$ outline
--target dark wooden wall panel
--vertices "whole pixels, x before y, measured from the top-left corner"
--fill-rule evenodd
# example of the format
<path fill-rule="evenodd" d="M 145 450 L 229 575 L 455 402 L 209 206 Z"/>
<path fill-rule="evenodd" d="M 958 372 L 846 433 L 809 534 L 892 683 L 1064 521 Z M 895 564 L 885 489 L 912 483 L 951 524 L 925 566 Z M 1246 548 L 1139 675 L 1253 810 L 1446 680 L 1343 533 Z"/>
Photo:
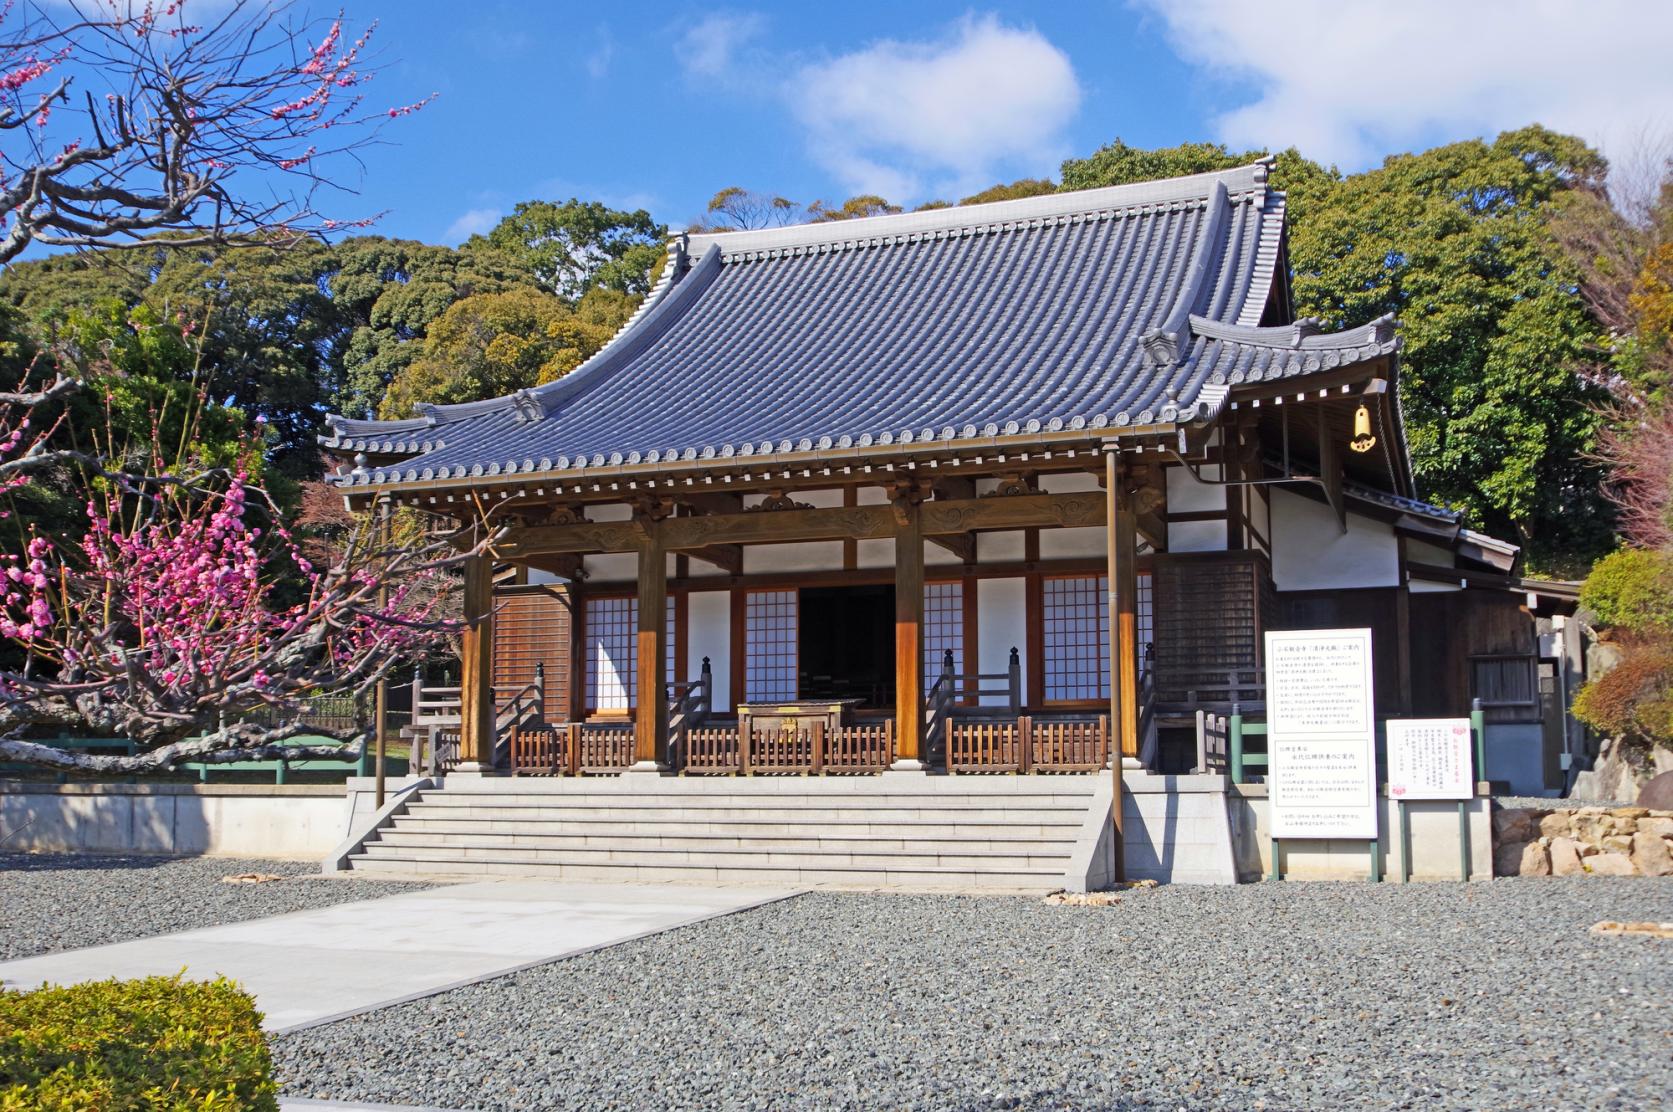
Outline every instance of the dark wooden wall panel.
<path fill-rule="evenodd" d="M 544 665 L 546 692 L 545 703 L 549 717 L 557 719 L 568 714 L 574 671 L 571 665 L 573 618 L 571 597 L 563 587 L 541 586 L 504 589 L 496 597 L 493 682 L 497 688 L 520 688 L 533 681 L 537 662 Z"/>
<path fill-rule="evenodd" d="M 1398 614 L 1397 607 L 1399 588 L 1389 588 L 1280 592 L 1281 623 L 1273 628 L 1302 630 L 1309 629 L 1368 628 L 1372 630 L 1373 673 L 1375 709 L 1379 717 L 1406 715 L 1410 710 L 1402 705 L 1400 686 Z"/>
<path fill-rule="evenodd" d="M 1183 701 L 1189 692 L 1223 684 L 1227 671 L 1258 672 L 1263 663 L 1263 633 L 1275 617 L 1275 596 L 1267 557 L 1256 551 L 1156 556 L 1153 567 L 1154 657 L 1157 697 L 1163 704 Z"/>

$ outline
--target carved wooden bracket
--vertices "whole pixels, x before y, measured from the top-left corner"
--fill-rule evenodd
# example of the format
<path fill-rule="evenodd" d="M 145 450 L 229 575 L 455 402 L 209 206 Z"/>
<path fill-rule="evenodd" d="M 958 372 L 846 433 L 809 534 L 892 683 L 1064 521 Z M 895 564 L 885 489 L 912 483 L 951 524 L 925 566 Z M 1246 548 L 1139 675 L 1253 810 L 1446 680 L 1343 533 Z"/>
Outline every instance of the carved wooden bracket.
<path fill-rule="evenodd" d="M 809 503 L 798 502 L 793 499 L 781 488 L 776 488 L 768 491 L 761 502 L 747 508 L 747 512 L 771 512 L 789 510 L 802 510 L 815 508 Z"/>
<path fill-rule="evenodd" d="M 1004 497 L 1026 495 L 1038 493 L 1037 481 L 1034 475 L 1020 472 L 1002 473 L 998 478 L 998 484 L 994 490 L 983 497 Z"/>

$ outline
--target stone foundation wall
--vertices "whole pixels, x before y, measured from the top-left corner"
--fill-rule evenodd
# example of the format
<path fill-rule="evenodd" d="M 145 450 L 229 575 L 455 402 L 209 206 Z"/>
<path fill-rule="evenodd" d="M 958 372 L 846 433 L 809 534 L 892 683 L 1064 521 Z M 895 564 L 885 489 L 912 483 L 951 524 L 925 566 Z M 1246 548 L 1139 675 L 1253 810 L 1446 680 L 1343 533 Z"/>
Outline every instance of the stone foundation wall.
<path fill-rule="evenodd" d="M 1594 807 L 1573 809 L 1499 809 L 1493 814 L 1494 872 L 1496 876 L 1636 875 L 1673 876 L 1673 812 L 1634 807 L 1606 808 Z"/>

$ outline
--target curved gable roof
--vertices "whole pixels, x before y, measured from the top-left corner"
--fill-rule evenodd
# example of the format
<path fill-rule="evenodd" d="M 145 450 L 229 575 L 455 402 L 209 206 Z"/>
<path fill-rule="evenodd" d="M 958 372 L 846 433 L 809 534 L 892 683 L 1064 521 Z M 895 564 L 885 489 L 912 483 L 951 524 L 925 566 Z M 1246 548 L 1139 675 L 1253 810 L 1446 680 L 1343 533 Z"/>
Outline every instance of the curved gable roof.
<path fill-rule="evenodd" d="M 1266 164 L 1219 173 L 926 212 L 754 231 L 693 236 L 676 244 L 663 278 L 632 321 L 595 357 L 561 380 L 507 397 L 463 405 L 424 407 L 420 417 L 395 423 L 332 419 L 328 448 L 414 457 L 372 472 L 357 466 L 348 483 L 386 483 L 947 440 L 1040 430 L 1114 428 L 1209 419 L 1234 383 L 1340 365 L 1395 347 L 1386 327 L 1281 344 L 1278 330 L 1257 328 L 1278 266 L 1284 199 L 1266 186 Z"/>

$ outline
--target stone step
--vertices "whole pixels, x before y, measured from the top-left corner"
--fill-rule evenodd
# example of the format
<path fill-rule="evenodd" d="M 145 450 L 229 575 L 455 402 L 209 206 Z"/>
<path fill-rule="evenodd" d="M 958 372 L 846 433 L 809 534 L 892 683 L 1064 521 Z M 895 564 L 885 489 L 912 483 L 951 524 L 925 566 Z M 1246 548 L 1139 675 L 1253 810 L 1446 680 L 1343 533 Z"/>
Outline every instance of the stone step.
<path fill-rule="evenodd" d="M 751 797 L 792 795 L 820 797 L 939 796 L 955 795 L 996 797 L 1049 796 L 1089 797 L 1102 781 L 1098 775 L 1036 776 L 1001 775 L 925 776 L 899 781 L 879 776 L 653 776 L 626 775 L 575 777 L 448 777 L 445 790 L 454 795 L 609 795 L 692 795 L 706 797 L 729 794 Z"/>
<path fill-rule="evenodd" d="M 553 832 L 534 828 L 513 832 L 489 832 L 473 830 L 412 829 L 399 821 L 394 828 L 379 832 L 376 844 L 396 846 L 547 849 L 552 850 L 664 850 L 690 852 L 758 850 L 810 852 L 913 852 L 932 855 L 966 853 L 981 854 L 1069 855 L 1076 840 L 1073 832 L 1052 837 L 958 838 L 929 839 L 897 835 L 837 835 L 809 830 L 789 835 L 769 836 L 723 832 L 694 833 L 673 831 L 634 834 Z"/>
<path fill-rule="evenodd" d="M 848 820 L 821 822 L 739 819 L 721 821 L 635 820 L 614 816 L 584 818 L 524 816 L 506 819 L 431 813 L 408 813 L 394 818 L 393 828 L 418 832 L 458 834 L 510 834 L 529 833 L 604 836 L 668 835 L 685 836 L 713 835 L 762 838 L 805 837 L 814 834 L 841 837 L 879 836 L 914 839 L 1074 839 L 1082 824 L 1082 817 L 1028 817 L 997 819 L 971 819 L 954 822 L 918 821 L 873 822 Z"/>
<path fill-rule="evenodd" d="M 887 870 L 891 868 L 956 868 L 968 871 L 1014 871 L 1041 868 L 1063 873 L 1068 852 L 1023 853 L 998 851 L 987 853 L 969 847 L 947 854 L 870 848 L 795 850 L 705 848 L 700 850 L 587 848 L 583 847 L 529 848 L 464 845 L 394 845 L 368 841 L 363 854 L 373 859 L 409 859 L 416 856 L 442 856 L 457 860 L 479 860 L 532 864 L 593 864 L 728 866 L 738 862 L 790 868 L 843 868 Z"/>
<path fill-rule="evenodd" d="M 861 821 L 876 823 L 923 822 L 959 822 L 975 819 L 1043 822 L 1058 818 L 1081 818 L 1087 809 L 1084 802 L 1074 806 L 976 806 L 953 804 L 930 806 L 790 806 L 755 804 L 706 805 L 694 803 L 659 804 L 625 800 L 599 805 L 548 804 L 504 805 L 499 803 L 448 801 L 439 796 L 427 795 L 408 805 L 407 814 L 426 817 L 455 816 L 501 820 L 614 819 L 624 821 L 767 821 L 785 823 Z"/>
<path fill-rule="evenodd" d="M 719 884 L 777 884 L 861 888 L 894 887 L 915 890 L 942 889 L 977 889 L 988 891 L 1046 892 L 1062 886 L 1062 866 L 999 871 L 946 867 L 912 867 L 897 863 L 891 868 L 769 865 L 750 859 L 717 864 L 615 864 L 507 861 L 492 859 L 460 859 L 444 854 L 381 858 L 360 854 L 351 857 L 351 868 L 370 875 L 471 877 L 533 876 L 564 880 L 659 883 L 672 882 Z"/>

